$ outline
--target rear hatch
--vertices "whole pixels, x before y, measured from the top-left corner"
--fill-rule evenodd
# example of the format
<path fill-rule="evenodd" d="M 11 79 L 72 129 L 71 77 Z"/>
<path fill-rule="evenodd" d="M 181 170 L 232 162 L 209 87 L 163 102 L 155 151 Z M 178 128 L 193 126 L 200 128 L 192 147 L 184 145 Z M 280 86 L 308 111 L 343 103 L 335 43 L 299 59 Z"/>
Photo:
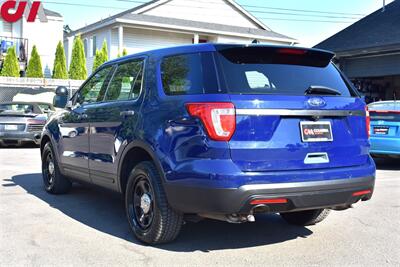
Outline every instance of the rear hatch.
<path fill-rule="evenodd" d="M 393 101 L 385 101 L 373 103 L 369 105 L 371 126 L 370 132 L 372 137 L 387 138 L 400 137 L 400 103 Z"/>
<path fill-rule="evenodd" d="M 236 109 L 236 129 L 229 143 L 231 158 L 242 171 L 249 172 L 332 168 L 364 165 L 367 161 L 369 145 L 366 126 L 365 105 L 346 80 L 331 62 L 333 54 L 324 51 L 294 48 L 266 47 L 262 46 L 236 47 L 222 46 L 217 53 L 217 59 L 221 82 Z"/>

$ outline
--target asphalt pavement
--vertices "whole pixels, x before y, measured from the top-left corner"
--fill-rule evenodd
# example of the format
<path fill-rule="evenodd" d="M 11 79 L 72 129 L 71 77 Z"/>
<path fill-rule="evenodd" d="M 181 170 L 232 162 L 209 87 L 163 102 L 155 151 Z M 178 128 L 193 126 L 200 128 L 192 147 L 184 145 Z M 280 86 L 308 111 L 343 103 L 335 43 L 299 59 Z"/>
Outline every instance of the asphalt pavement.
<path fill-rule="evenodd" d="M 198 223 L 188 223 L 183 226 L 182 233 L 174 243 L 153 247 L 140 244 L 131 234 L 125 217 L 122 199 L 119 195 L 90 187 L 75 185 L 69 195 L 55 196 L 47 194 L 42 187 L 39 149 L 35 148 L 0 149 L 0 266 L 9 266 L 178 266 L 311 266 L 315 265 L 332 266 L 400 266 L 400 161 L 379 161 L 375 192 L 372 200 L 356 204 L 352 209 L 344 211 L 333 211 L 326 220 L 315 226 L 305 227 L 289 226 L 277 215 L 257 215 L 255 223 L 233 224 L 210 220 L 205 220 Z"/>

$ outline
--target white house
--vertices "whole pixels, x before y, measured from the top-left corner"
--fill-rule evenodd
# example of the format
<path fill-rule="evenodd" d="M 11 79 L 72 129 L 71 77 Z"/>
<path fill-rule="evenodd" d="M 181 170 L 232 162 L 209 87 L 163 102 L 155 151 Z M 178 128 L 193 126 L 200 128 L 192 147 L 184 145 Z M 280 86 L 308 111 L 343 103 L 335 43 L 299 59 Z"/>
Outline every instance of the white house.
<path fill-rule="evenodd" d="M 6 22 L 0 18 L 0 61 L 2 61 L 6 55 L 6 51 L 9 46 L 15 46 L 20 63 L 21 71 L 24 71 L 34 44 L 37 48 L 42 61 L 43 70 L 46 77 L 50 77 L 52 72 L 56 48 L 59 41 L 63 41 L 63 17 L 58 13 L 45 9 L 41 5 L 37 19 L 33 22 L 27 22 L 26 20 L 29 10 L 27 8 L 23 18 L 15 23 L 10 23 Z M 0 6 L 4 1 L 5 0 L 0 0 Z"/>
<path fill-rule="evenodd" d="M 114 58 L 125 49 L 131 54 L 142 51 L 176 45 L 207 42 L 222 43 L 250 43 L 256 39 L 261 43 L 293 45 L 298 42 L 294 39 L 273 31 L 239 5 L 234 0 L 210 0 L 206 1 L 168 0 L 154 0 L 92 24 L 66 34 L 64 41 L 68 65 L 71 59 L 73 39 L 79 34 L 83 39 L 87 61 L 88 72 L 91 72 L 96 49 L 100 49 L 103 41 L 107 41 L 110 59 Z"/>

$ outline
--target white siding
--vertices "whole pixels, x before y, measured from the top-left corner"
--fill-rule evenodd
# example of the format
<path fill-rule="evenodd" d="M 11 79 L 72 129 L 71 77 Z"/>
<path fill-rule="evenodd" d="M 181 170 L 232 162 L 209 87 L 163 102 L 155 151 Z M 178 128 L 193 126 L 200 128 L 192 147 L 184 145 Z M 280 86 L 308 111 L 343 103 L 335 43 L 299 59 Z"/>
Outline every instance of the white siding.
<path fill-rule="evenodd" d="M 0 36 L 11 37 L 12 33 L 12 24 L 7 22 L 6 22 L 0 18 Z"/>
<path fill-rule="evenodd" d="M 132 28 L 124 28 L 124 42 L 123 47 L 126 48 L 129 54 L 132 54 L 144 51 L 149 50 L 184 44 L 191 44 L 193 36 L 192 34 L 188 34 L 174 33 L 152 30 L 148 30 Z M 112 40 L 111 57 L 116 58 L 118 51 L 118 29 L 112 29 Z M 122 51 L 119 52 L 122 54 Z"/>
<path fill-rule="evenodd" d="M 199 0 L 195 1 L 179 0 L 173 0 L 153 9 L 144 12 L 143 14 L 163 17 L 167 17 L 211 23 L 215 23 L 236 26 L 254 28 L 261 28 L 224 0 Z"/>
<path fill-rule="evenodd" d="M 109 60 L 110 58 L 110 49 L 111 45 L 110 38 L 110 30 L 111 29 L 107 28 L 102 29 L 102 30 L 83 35 L 81 36 L 82 40 L 87 39 L 88 41 L 88 48 L 86 61 L 87 69 L 89 76 L 92 72 L 92 71 L 94 60 L 93 46 L 93 42 L 92 41 L 94 36 L 96 36 L 96 49 L 100 50 L 102 47 L 104 41 L 106 39 L 109 52 Z"/>
<path fill-rule="evenodd" d="M 253 42 L 254 40 L 255 39 L 239 37 L 230 36 L 226 36 L 222 35 L 223 36 L 218 36 L 216 42 L 219 43 L 241 44 L 249 44 Z M 289 43 L 285 42 L 281 42 L 268 40 L 257 39 L 261 43 L 271 44 L 282 45 L 286 45 Z"/>
<path fill-rule="evenodd" d="M 30 54 L 32 50 L 33 45 L 37 45 L 36 46 L 41 57 L 42 64 L 44 71 L 45 76 L 47 77 L 51 76 L 51 72 L 53 71 L 53 66 L 55 55 L 57 45 L 59 41 L 63 41 L 63 19 L 56 17 L 48 17 L 48 22 L 41 22 L 37 20 L 33 23 L 28 23 L 25 19 L 21 20 L 22 24 L 21 33 L 23 38 L 28 39 L 28 59 L 30 58 Z M 21 37 L 21 36 L 13 36 L 16 37 Z"/>

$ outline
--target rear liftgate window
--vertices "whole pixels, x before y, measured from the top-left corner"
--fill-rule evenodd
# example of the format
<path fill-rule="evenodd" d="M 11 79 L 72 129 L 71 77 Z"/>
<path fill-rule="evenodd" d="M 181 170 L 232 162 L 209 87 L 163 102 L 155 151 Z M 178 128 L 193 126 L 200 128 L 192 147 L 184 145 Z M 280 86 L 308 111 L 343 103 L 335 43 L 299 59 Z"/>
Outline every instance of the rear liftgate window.
<path fill-rule="evenodd" d="M 217 57 L 219 61 L 219 65 L 226 85 L 226 91 L 233 94 L 272 94 L 295 95 L 304 95 L 306 90 L 312 86 L 320 86 L 331 88 L 339 92 L 341 96 L 355 96 L 355 94 L 345 81 L 338 70 L 331 62 L 332 54 L 325 52 L 305 50 L 292 48 L 258 47 L 235 47 L 223 49 L 217 52 Z"/>

